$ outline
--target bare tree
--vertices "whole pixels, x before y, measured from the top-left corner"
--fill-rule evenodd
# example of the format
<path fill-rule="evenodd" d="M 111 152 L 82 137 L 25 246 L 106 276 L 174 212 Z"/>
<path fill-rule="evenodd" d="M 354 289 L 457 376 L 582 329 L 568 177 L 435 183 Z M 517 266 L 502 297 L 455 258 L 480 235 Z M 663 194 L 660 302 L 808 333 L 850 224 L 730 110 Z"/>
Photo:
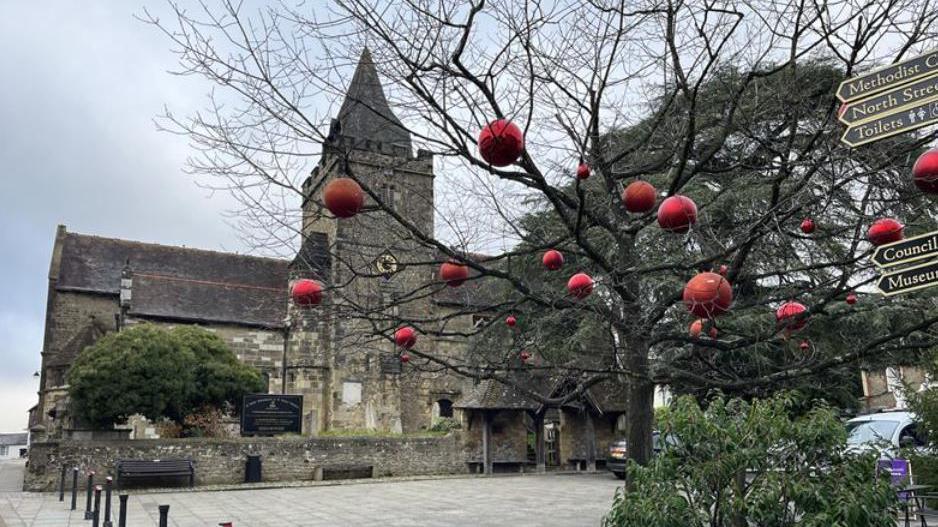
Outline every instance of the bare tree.
<path fill-rule="evenodd" d="M 196 151 L 189 166 L 212 188 L 231 191 L 244 207 L 237 213 L 244 233 L 258 250 L 292 255 L 303 240 L 298 202 L 319 195 L 323 171 L 303 189 L 308 170 L 323 155 L 347 164 L 349 153 L 330 140 L 329 120 L 361 50 L 367 47 L 386 82 L 390 103 L 419 148 L 434 153 L 437 173 L 435 232 L 422 230 L 347 165 L 345 175 L 361 182 L 372 206 L 365 214 L 389 218 L 413 249 L 401 264 L 426 270 L 424 283 L 376 305 L 361 305 L 354 283 L 381 277 L 335 252 L 349 279 L 330 282 L 336 317 L 354 317 L 371 329 L 354 336 L 367 342 L 386 342 L 394 328 L 405 322 L 438 337 L 471 337 L 494 330 L 498 316 L 467 333 L 448 330 L 447 319 L 474 314 L 538 313 L 546 324 L 590 324 L 597 328 L 604 360 L 543 360 L 535 367 L 572 374 L 581 390 L 607 378 L 628 383 L 630 457 L 642 464 L 650 457 L 655 383 L 731 391 L 770 389 L 793 379 L 820 378 L 829 370 L 897 352 L 933 347 L 938 314 L 917 296 L 888 301 L 870 298 L 849 311 L 841 302 L 847 291 L 865 290 L 873 278 L 865 232 L 873 218 L 892 214 L 912 229 L 933 224 L 930 206 L 907 184 L 910 161 L 936 134 L 900 137 L 853 151 L 840 143 L 834 94 L 838 81 L 868 67 L 906 58 L 935 44 L 935 4 L 929 0 L 776 2 L 757 0 L 730 2 L 655 0 L 484 1 L 430 0 L 335 0 L 247 11 L 242 4 L 224 1 L 191 13 L 176 5 L 171 22 L 143 14 L 173 41 L 183 75 L 200 75 L 216 85 L 206 112 L 181 118 L 168 111 L 160 122 L 166 129 L 189 136 Z M 683 284 L 696 272 L 723 264 L 737 296 L 733 311 L 721 319 L 718 339 L 687 336 L 688 315 L 681 303 Z M 701 218 L 686 236 L 660 230 L 653 213 L 629 214 L 619 196 L 624 185 L 636 179 L 651 181 L 663 195 L 687 194 L 697 201 Z M 446 259 L 464 263 L 474 271 L 471 280 L 495 285 L 501 293 L 442 315 L 411 308 L 447 287 L 431 274 Z M 510 346 L 537 346 L 542 324 L 512 343 L 465 358 L 415 351 L 426 368 L 511 382 Z M 527 148 L 515 164 L 499 169 L 479 157 L 476 141 L 480 129 L 495 118 L 508 118 L 523 128 Z M 560 248 L 597 281 L 597 292 L 580 301 L 531 268 L 547 248 Z M 809 350 L 793 351 L 787 330 L 776 325 L 771 313 L 780 302 L 797 297 L 810 306 L 802 317 L 823 330 Z M 821 228 L 808 236 L 797 229 L 803 217 L 815 217 Z M 591 165 L 592 178 L 580 181 L 571 176 L 580 160 Z M 870 317 L 884 310 L 899 316 L 870 326 Z"/>

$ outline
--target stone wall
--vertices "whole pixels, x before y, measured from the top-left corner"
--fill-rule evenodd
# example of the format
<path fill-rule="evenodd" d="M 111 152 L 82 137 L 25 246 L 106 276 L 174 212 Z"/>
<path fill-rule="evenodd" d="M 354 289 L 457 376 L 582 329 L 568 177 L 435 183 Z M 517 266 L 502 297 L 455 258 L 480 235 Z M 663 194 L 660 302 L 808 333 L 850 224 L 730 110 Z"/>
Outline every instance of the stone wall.
<path fill-rule="evenodd" d="M 61 466 L 79 466 L 83 472 L 93 469 L 101 478 L 115 474 L 116 461 L 122 459 L 190 459 L 194 461 L 196 485 L 231 484 L 244 482 L 246 454 L 261 454 L 263 482 L 313 480 L 317 468 L 349 464 L 374 466 L 374 477 L 464 473 L 467 469 L 458 433 L 442 437 L 404 437 L 384 438 L 362 437 L 328 438 L 307 438 L 301 437 L 271 438 L 211 439 L 204 438 L 82 442 L 68 441 L 32 443 L 30 453 L 30 460 L 24 482 L 24 491 L 51 491 L 56 488 Z"/>
<path fill-rule="evenodd" d="M 493 410 L 491 444 L 492 462 L 510 462 L 521 463 L 527 461 L 527 430 L 524 424 L 524 411 Z M 483 419 L 481 411 L 464 411 L 464 429 L 466 459 L 478 462 L 482 461 L 482 441 Z"/>

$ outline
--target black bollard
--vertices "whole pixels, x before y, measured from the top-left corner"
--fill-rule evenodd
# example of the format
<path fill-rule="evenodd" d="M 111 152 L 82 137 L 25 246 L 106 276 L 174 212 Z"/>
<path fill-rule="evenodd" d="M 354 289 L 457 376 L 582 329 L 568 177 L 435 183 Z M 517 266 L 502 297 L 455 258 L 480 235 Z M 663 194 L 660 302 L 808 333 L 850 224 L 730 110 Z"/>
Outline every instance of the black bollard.
<path fill-rule="evenodd" d="M 71 510 L 76 510 L 77 506 L 78 477 L 79 471 L 79 467 L 74 467 L 73 470 L 71 500 Z"/>
<path fill-rule="evenodd" d="M 113 523 L 111 521 L 111 503 L 112 489 L 113 477 L 108 476 L 105 481 L 105 501 L 104 512 L 103 527 L 113 527 Z"/>
<path fill-rule="evenodd" d="M 118 526 L 119 527 L 126 527 L 127 507 L 128 494 L 120 494 L 119 498 Z"/>
<path fill-rule="evenodd" d="M 84 515 L 84 520 L 91 520 L 93 516 L 92 509 L 92 496 L 94 484 L 93 482 L 94 478 L 94 471 L 88 471 L 88 478 L 86 496 L 86 509 Z"/>
<path fill-rule="evenodd" d="M 94 488 L 94 503 L 92 521 L 92 527 L 100 527 L 100 506 L 102 487 L 99 485 Z"/>
<path fill-rule="evenodd" d="M 64 494 L 66 474 L 67 468 L 63 465 L 61 468 L 60 482 L 59 493 L 59 501 L 64 503 Z"/>
<path fill-rule="evenodd" d="M 168 505 L 159 505 L 159 527 L 168 527 L 168 514 L 170 506 Z"/>

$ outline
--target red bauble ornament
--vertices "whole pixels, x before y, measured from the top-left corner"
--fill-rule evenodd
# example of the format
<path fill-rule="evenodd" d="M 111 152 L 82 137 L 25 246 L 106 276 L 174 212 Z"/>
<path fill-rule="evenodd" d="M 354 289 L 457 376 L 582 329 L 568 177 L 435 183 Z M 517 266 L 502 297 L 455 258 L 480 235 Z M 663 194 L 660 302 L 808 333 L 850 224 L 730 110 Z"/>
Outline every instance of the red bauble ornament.
<path fill-rule="evenodd" d="M 721 315 L 728 311 L 732 302 L 732 287 L 726 278 L 715 273 L 709 272 L 704 272 L 697 275 L 686 283 L 683 294 L 683 300 L 688 310 L 696 316 L 707 319 Z"/>
<path fill-rule="evenodd" d="M 690 198 L 680 195 L 675 195 L 665 199 L 658 208 L 657 217 L 660 227 L 668 231 L 678 233 L 687 232 L 697 219 L 697 209 L 696 205 Z"/>
<path fill-rule="evenodd" d="M 790 331 L 794 331 L 802 329 L 807 324 L 807 318 L 802 318 L 799 320 L 794 320 L 802 314 L 806 312 L 807 308 L 801 303 L 793 301 L 789 301 L 781 305 L 776 312 L 776 321 Z"/>
<path fill-rule="evenodd" d="M 349 178 L 337 178 L 330 181 L 326 186 L 323 193 L 323 200 L 326 207 L 332 214 L 339 218 L 349 218 L 354 216 L 362 209 L 364 202 L 364 194 L 359 184 L 355 181 Z"/>
<path fill-rule="evenodd" d="M 858 299 L 857 295 L 853 292 L 849 292 L 845 300 L 848 305 L 852 305 L 856 303 Z"/>
<path fill-rule="evenodd" d="M 320 283 L 314 280 L 308 279 L 302 279 L 295 281 L 290 292 L 293 300 L 296 305 L 305 307 L 320 304 L 322 297 L 322 287 Z"/>
<path fill-rule="evenodd" d="M 446 282 L 449 287 L 457 287 L 463 284 L 468 279 L 469 273 L 468 267 L 466 265 L 452 262 L 448 262 L 441 265 L 440 272 L 441 279 Z"/>
<path fill-rule="evenodd" d="M 709 335 L 711 339 L 716 339 L 718 335 L 718 331 L 716 327 L 711 327 L 709 331 Z"/>
<path fill-rule="evenodd" d="M 802 340 L 799 345 L 799 348 L 803 351 L 808 351 L 810 347 L 810 344 L 808 340 Z"/>
<path fill-rule="evenodd" d="M 657 192 L 654 186 L 644 181 L 639 180 L 631 183 L 623 189 L 622 198 L 626 211 L 633 213 L 645 213 L 650 211 L 654 208 L 657 198 Z"/>
<path fill-rule="evenodd" d="M 810 218 L 805 218 L 801 223 L 800 227 L 801 231 L 805 234 L 810 234 L 814 232 L 816 228 L 815 222 Z"/>
<path fill-rule="evenodd" d="M 728 273 L 728 266 L 724 264 L 718 268 L 718 274 L 725 277 Z"/>
<path fill-rule="evenodd" d="M 529 352 L 525 351 L 521 351 L 520 356 L 522 362 L 527 362 L 530 358 L 531 356 Z"/>
<path fill-rule="evenodd" d="M 904 237 L 903 232 L 904 226 L 896 220 L 891 218 L 882 218 L 874 222 L 868 230 L 868 239 L 872 244 L 877 246 L 902 240 Z"/>
<path fill-rule="evenodd" d="M 585 163 L 580 163 L 577 168 L 576 177 L 581 180 L 584 180 L 590 177 L 591 173 L 591 170 L 589 165 Z"/>
<path fill-rule="evenodd" d="M 517 320 L 515 316 L 511 315 L 510 315 L 505 320 L 506 324 L 510 327 L 515 327 Z"/>
<path fill-rule="evenodd" d="M 400 355 L 400 361 L 405 364 L 409 362 L 410 360 L 410 355 L 405 352 Z"/>
<path fill-rule="evenodd" d="M 938 194 L 938 149 L 933 149 L 925 152 L 919 156 L 914 165 L 912 171 L 914 184 L 923 192 L 927 194 Z"/>
<path fill-rule="evenodd" d="M 552 249 L 545 252 L 542 258 L 542 263 L 547 269 L 552 271 L 559 270 L 562 266 L 564 262 L 564 258 L 561 252 Z"/>
<path fill-rule="evenodd" d="M 578 299 L 582 299 L 587 297 L 592 293 L 594 285 L 593 279 L 588 275 L 584 273 L 577 273 L 568 280 L 567 287 L 569 294 L 570 294 Z"/>
<path fill-rule="evenodd" d="M 395 332 L 394 337 L 397 346 L 404 349 L 410 349 L 417 343 L 417 336 L 415 330 L 410 327 L 402 327 Z"/>
<path fill-rule="evenodd" d="M 694 338 L 698 338 L 702 332 L 704 323 L 704 319 L 696 319 L 690 324 L 689 328 L 689 332 L 690 336 Z"/>
<path fill-rule="evenodd" d="M 499 119 L 486 125 L 480 133 L 478 140 L 479 151 L 482 158 L 493 166 L 503 167 L 514 163 L 520 156 L 524 149 L 524 139 L 521 129 L 512 122 L 505 119 Z"/>

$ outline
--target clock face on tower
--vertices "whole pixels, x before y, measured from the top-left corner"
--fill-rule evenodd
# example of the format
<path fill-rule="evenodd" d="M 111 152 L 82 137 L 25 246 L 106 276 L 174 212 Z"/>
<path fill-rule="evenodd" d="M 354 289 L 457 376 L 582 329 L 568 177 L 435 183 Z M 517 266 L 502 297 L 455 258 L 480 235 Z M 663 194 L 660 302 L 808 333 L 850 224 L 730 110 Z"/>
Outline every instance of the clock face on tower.
<path fill-rule="evenodd" d="M 398 264 L 396 259 L 390 252 L 386 252 L 377 257 L 375 264 L 377 271 L 387 277 L 395 273 L 398 269 Z"/>

